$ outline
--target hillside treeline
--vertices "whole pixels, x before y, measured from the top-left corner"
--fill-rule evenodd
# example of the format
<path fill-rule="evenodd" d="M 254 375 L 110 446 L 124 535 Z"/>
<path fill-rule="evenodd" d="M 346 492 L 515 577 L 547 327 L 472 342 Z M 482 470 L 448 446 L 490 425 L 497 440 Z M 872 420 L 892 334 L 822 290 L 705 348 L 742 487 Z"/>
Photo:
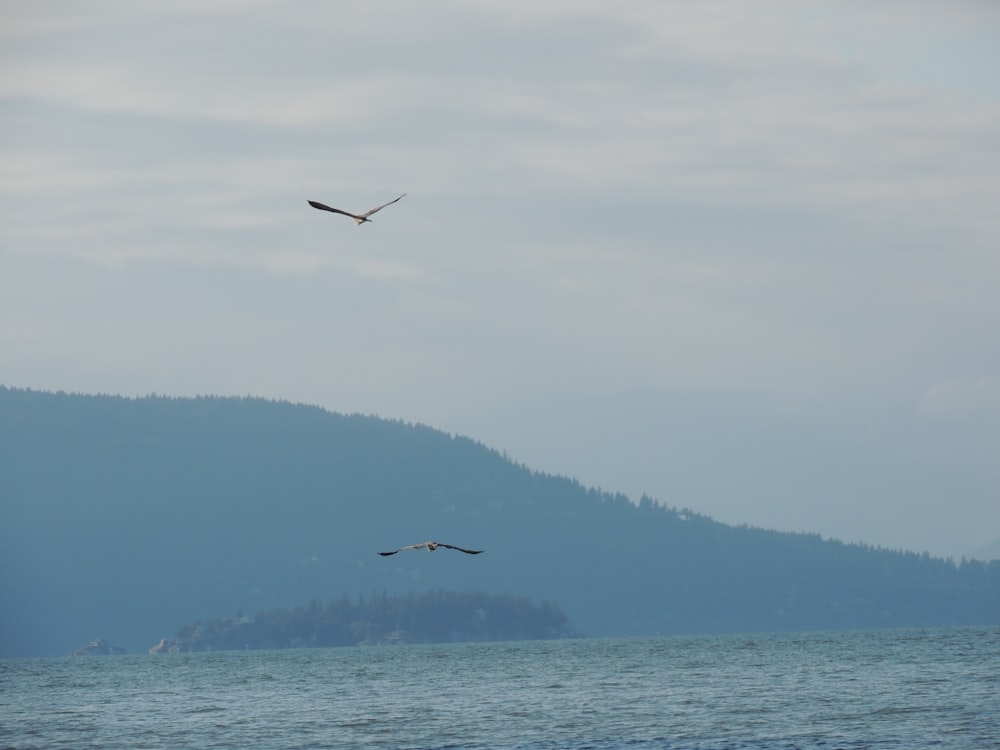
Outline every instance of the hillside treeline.
<path fill-rule="evenodd" d="M 684 508 L 684 498 L 631 499 L 520 465 L 475 441 L 422 426 L 262 399 L 87 396 L 0 389 L 0 656 L 64 653 L 96 636 L 139 652 L 179 626 L 215 612 L 264 612 L 384 590 L 390 598 L 432 591 L 474 591 L 554 602 L 581 633 L 588 636 L 984 624 L 1000 624 L 1000 562 L 955 561 L 798 534 L 726 525 Z M 474 557 L 446 550 L 408 552 L 383 559 L 376 552 L 430 539 L 487 551 Z"/>

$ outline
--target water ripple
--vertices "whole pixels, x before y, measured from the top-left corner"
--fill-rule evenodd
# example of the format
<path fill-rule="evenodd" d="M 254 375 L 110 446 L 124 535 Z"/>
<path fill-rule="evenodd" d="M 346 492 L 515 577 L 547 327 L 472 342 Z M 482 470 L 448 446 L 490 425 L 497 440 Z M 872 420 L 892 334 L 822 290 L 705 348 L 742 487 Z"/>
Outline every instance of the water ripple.
<path fill-rule="evenodd" d="M 7 748 L 233 748 L 352 748 L 560 750 L 634 748 L 638 750 L 842 750 L 934 747 L 949 750 L 1000 749 L 999 630 L 967 629 L 473 644 L 5 661 L 0 670 L 0 747 Z"/>

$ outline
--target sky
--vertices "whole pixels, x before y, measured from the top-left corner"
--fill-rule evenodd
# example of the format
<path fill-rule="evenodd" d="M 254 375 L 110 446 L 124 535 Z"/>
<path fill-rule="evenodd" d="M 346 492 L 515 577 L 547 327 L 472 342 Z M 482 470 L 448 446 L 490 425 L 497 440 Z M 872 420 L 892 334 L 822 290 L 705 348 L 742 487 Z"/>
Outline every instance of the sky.
<path fill-rule="evenodd" d="M 718 520 L 958 558 L 1000 539 L 1000 10 L 995 2 L 592 0 L 453 0 L 344 2 L 0 0 L 0 383 L 12 387 L 84 393 L 259 396 L 418 423 L 473 438 L 536 470 L 709 515 Z M 309 198 L 358 213 L 407 193 L 364 225 L 307 206 Z"/>

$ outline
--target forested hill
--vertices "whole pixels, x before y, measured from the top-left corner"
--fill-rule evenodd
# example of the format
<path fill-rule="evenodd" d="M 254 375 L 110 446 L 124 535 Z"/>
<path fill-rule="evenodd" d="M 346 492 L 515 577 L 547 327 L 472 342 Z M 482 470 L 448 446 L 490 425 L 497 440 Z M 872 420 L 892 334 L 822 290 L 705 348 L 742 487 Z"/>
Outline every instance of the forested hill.
<path fill-rule="evenodd" d="M 476 442 L 421 426 L 256 399 L 81 396 L 0 388 L 0 656 L 63 653 L 96 636 L 141 652 L 186 622 L 376 593 L 397 596 L 426 591 L 478 591 L 554 602 L 585 636 L 988 623 L 1000 623 L 1000 563 L 962 563 L 830 541 L 815 536 L 728 526 L 645 499 L 640 504 L 521 466 Z M 375 552 L 430 539 L 487 550 L 474 557 L 448 550 L 407 552 L 383 559 Z"/>

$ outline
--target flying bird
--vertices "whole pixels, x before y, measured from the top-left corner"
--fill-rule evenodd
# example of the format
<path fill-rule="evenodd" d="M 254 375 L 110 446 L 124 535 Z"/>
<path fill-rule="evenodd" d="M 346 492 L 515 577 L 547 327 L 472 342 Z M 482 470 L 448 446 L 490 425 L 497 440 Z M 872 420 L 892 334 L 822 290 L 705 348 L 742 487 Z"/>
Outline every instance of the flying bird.
<path fill-rule="evenodd" d="M 481 554 L 484 550 L 471 550 L 447 544 L 431 541 L 422 543 L 406 546 L 396 550 L 387 552 L 378 552 L 382 556 L 390 556 L 406 550 L 426 548 L 431 553 L 439 547 L 455 550 L 469 554 Z"/>
<path fill-rule="evenodd" d="M 307 202 L 314 208 L 345 215 L 351 217 L 359 225 L 371 221 L 368 217 L 377 212 L 383 208 L 396 202 L 406 195 L 405 193 L 395 199 L 370 210 L 362 214 L 355 214 L 335 208 L 331 207 L 319 202 L 310 200 Z"/>

